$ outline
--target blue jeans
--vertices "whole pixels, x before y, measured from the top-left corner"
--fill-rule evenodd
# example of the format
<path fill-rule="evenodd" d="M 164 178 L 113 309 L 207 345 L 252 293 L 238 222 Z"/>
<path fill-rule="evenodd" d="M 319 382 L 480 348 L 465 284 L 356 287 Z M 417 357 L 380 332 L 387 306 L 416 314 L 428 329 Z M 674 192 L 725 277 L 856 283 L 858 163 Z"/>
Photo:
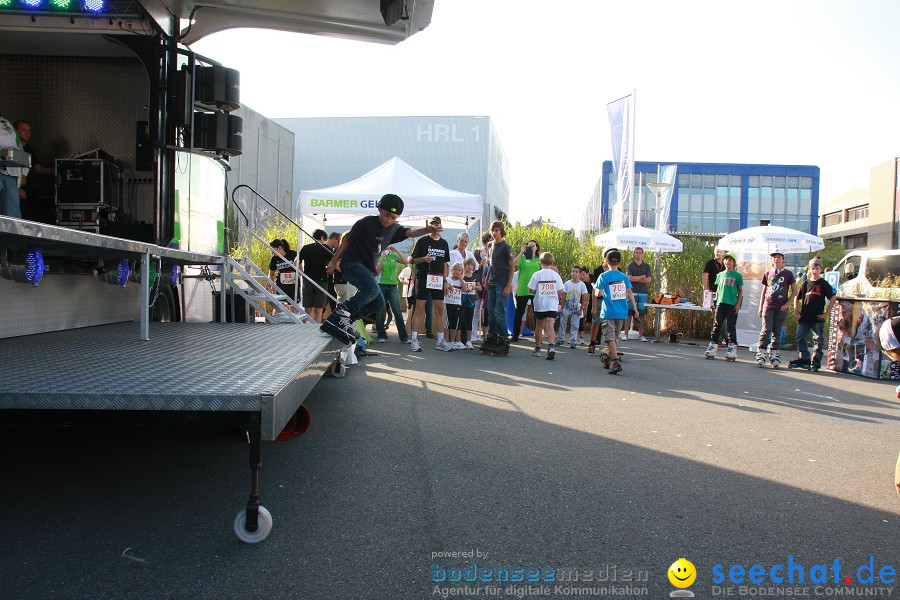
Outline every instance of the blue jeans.
<path fill-rule="evenodd" d="M 505 337 L 508 333 L 506 321 L 506 309 L 508 300 L 508 296 L 503 295 L 506 285 L 489 284 L 488 289 L 488 331 L 489 335 L 496 335 Z"/>
<path fill-rule="evenodd" d="M 341 271 L 345 280 L 357 288 L 357 293 L 344 303 L 350 313 L 350 320 L 355 321 L 364 316 L 377 313 L 384 305 L 384 300 L 379 285 L 376 281 L 375 274 L 360 262 L 341 263 Z"/>
<path fill-rule="evenodd" d="M 390 305 L 391 310 L 394 316 L 394 320 L 400 341 L 405 342 L 408 337 L 399 300 L 398 285 L 378 284 L 385 302 Z M 384 304 L 376 313 L 376 331 L 379 339 L 388 338 L 384 328 L 385 312 Z"/>
<path fill-rule="evenodd" d="M 820 363 L 823 355 L 823 339 L 824 322 L 817 322 L 813 324 L 801 323 L 797 323 L 796 338 L 800 358 L 804 360 L 810 360 L 810 354 L 807 342 L 807 336 L 810 331 L 813 331 L 814 351 L 814 359 Z"/>
<path fill-rule="evenodd" d="M 0 172 L 0 215 L 3 215 L 18 218 L 22 218 L 20 207 L 20 203 L 18 182 L 17 178 Z"/>

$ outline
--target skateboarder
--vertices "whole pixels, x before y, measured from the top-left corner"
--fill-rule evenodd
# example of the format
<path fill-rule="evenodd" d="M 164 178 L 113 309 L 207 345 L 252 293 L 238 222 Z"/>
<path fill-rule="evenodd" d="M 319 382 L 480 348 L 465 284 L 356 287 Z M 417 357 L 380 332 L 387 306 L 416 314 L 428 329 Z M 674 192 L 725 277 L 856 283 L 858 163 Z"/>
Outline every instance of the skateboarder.
<path fill-rule="evenodd" d="M 736 259 L 732 253 L 726 253 L 723 258 L 726 270 L 719 273 L 716 278 L 717 294 L 717 302 L 715 310 L 715 324 L 711 333 L 711 340 L 704 354 L 707 359 L 714 359 L 717 351 L 717 342 L 721 336 L 723 325 L 726 326 L 728 343 L 725 356 L 727 360 L 732 361 L 736 359 L 736 323 L 742 300 L 743 279 L 740 273 L 735 269 Z"/>
<path fill-rule="evenodd" d="M 331 314 L 319 328 L 345 344 L 355 343 L 358 333 L 353 323 L 364 315 L 373 314 L 385 304 L 375 276 L 375 258 L 384 248 L 408 238 L 432 233 L 436 229 L 431 226 L 413 230 L 395 223 L 403 211 L 404 204 L 401 198 L 394 194 L 385 194 L 378 203 L 378 215 L 367 216 L 357 221 L 343 238 L 333 257 L 326 267 L 327 275 L 333 274 L 339 263 L 344 279 L 357 288 L 357 293 L 343 303 L 337 305 Z"/>

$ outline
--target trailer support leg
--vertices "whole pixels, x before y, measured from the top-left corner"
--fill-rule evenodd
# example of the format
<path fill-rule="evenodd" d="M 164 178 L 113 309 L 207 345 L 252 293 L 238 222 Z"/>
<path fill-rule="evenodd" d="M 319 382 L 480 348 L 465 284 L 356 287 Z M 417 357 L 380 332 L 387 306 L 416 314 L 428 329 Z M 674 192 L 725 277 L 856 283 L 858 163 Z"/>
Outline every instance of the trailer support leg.
<path fill-rule="evenodd" d="M 247 438 L 249 446 L 249 464 L 251 472 L 251 490 L 246 512 L 246 522 L 245 527 L 248 532 L 256 532 L 258 528 L 258 521 L 260 504 L 259 483 L 259 470 L 261 466 L 261 431 L 260 414 L 253 413 L 246 428 Z"/>

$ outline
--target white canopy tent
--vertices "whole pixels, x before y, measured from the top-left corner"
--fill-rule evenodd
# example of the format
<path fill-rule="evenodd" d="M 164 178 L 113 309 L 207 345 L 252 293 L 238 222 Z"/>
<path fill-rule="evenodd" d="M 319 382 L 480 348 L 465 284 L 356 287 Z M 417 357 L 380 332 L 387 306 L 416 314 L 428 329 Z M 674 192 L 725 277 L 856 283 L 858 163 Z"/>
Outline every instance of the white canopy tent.
<path fill-rule="evenodd" d="M 398 157 L 394 157 L 353 181 L 329 188 L 301 192 L 296 212 L 303 215 L 316 214 L 331 215 L 336 214 L 376 214 L 376 204 L 385 193 L 394 193 L 404 200 L 403 217 L 428 216 L 451 216 L 481 218 L 484 203 L 480 195 L 456 191 L 445 188 L 415 169 Z"/>

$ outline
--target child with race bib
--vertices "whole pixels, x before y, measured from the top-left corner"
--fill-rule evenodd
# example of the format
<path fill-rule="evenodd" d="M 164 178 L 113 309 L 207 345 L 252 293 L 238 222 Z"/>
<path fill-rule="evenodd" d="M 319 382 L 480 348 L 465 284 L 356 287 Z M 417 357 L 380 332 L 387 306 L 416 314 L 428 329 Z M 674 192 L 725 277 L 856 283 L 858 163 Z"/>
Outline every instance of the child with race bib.
<path fill-rule="evenodd" d="M 454 262 L 450 269 L 450 275 L 447 280 L 445 297 L 444 301 L 447 313 L 448 327 L 448 343 L 453 350 L 461 349 L 465 349 L 465 344 L 460 341 L 460 328 L 463 280 L 463 265 L 459 262 Z"/>
<path fill-rule="evenodd" d="M 476 260 L 473 258 L 469 258 L 464 261 L 463 292 L 460 313 L 460 325 L 461 341 L 465 349 L 474 349 L 470 336 L 473 323 L 473 316 L 479 292 L 483 289 L 480 281 L 480 277 L 475 274 Z"/>
<path fill-rule="evenodd" d="M 548 347 L 547 360 L 553 360 L 555 356 L 555 344 L 556 338 L 555 323 L 560 305 L 564 299 L 564 284 L 557 271 L 553 270 L 554 256 L 549 252 L 543 252 L 540 257 L 540 265 L 541 269 L 534 273 L 528 283 L 528 289 L 534 296 L 532 302 L 534 307 L 535 325 L 535 348 L 531 355 L 539 357 L 541 353 L 542 332 L 546 330 L 548 339 Z"/>

